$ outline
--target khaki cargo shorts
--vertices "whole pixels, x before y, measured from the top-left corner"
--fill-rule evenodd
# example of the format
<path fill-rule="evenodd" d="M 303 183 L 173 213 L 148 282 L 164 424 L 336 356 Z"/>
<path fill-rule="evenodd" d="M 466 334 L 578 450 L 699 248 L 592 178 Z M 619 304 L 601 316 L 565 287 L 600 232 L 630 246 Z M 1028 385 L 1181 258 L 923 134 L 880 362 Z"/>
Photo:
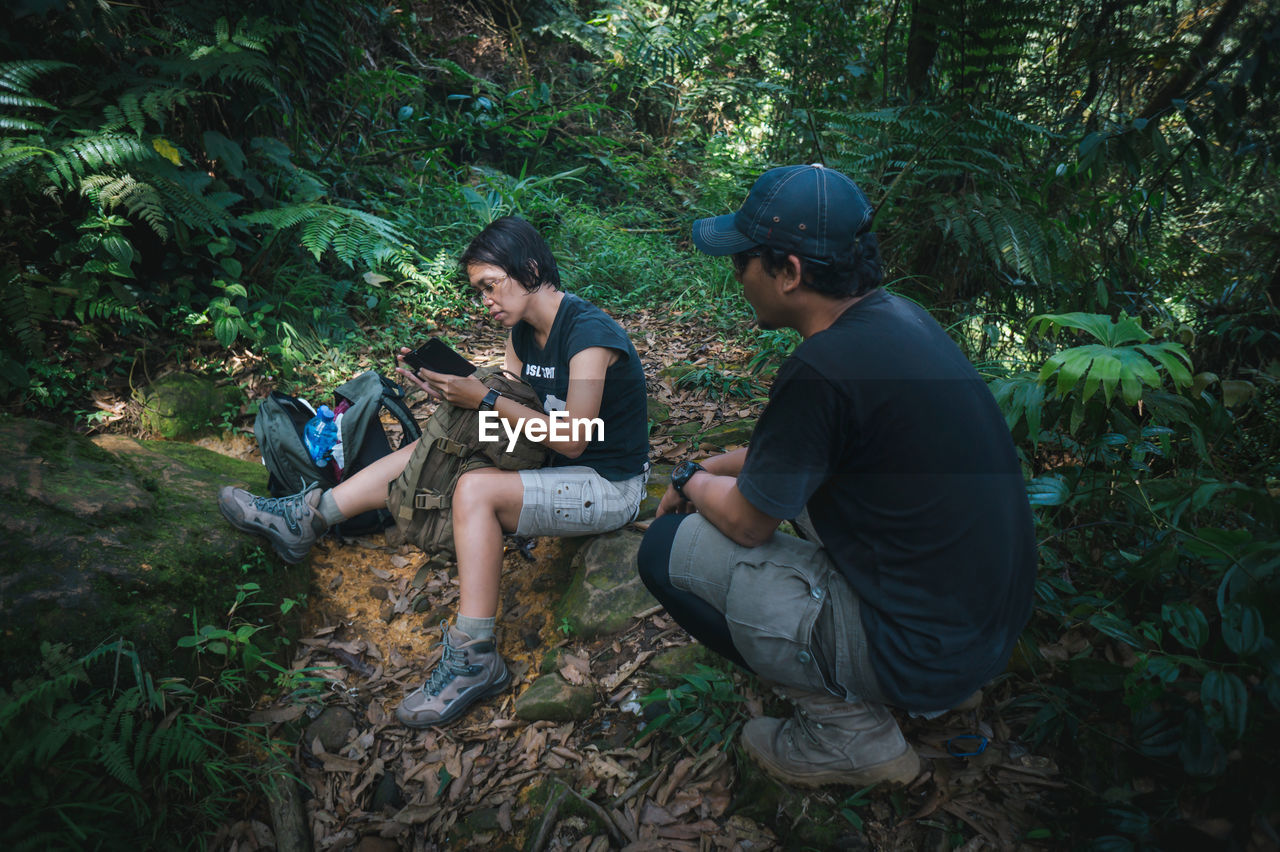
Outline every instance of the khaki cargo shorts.
<path fill-rule="evenodd" d="M 763 546 L 750 548 L 736 544 L 696 513 L 679 524 L 671 549 L 669 576 L 673 586 L 696 595 L 725 615 L 734 646 L 754 671 L 766 680 L 799 689 L 829 693 L 845 699 L 885 703 L 870 662 L 858 597 L 833 565 L 825 550 L 816 543 L 777 533 Z M 806 517 L 796 524 L 806 526 Z"/>
<path fill-rule="evenodd" d="M 606 479 L 589 466 L 556 466 L 519 471 L 524 489 L 523 502 L 516 533 L 523 536 L 573 536 L 607 532 L 624 526 L 635 518 L 645 494 L 648 472 L 617 482 Z"/>

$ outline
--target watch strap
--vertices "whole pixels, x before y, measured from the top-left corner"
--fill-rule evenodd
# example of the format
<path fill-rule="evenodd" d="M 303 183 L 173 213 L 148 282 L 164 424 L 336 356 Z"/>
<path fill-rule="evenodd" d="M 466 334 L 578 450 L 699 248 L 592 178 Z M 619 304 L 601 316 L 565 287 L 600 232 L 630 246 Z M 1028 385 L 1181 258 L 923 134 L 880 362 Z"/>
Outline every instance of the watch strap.
<path fill-rule="evenodd" d="M 490 388 L 478 406 L 478 410 L 485 411 L 492 411 L 498 400 L 502 395 L 498 390 Z"/>

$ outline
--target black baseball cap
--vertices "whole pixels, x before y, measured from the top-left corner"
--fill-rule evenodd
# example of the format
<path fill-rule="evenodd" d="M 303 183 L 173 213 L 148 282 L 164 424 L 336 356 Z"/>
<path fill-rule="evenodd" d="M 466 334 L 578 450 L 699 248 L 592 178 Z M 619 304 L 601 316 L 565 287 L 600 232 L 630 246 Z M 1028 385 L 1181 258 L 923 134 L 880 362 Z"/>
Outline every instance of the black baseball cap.
<path fill-rule="evenodd" d="M 858 236 L 869 229 L 874 211 L 862 190 L 846 175 L 818 164 L 777 167 L 768 171 L 757 179 L 738 212 L 694 221 L 692 240 L 700 251 L 713 256 L 731 255 L 762 245 L 810 258 L 825 259 L 852 248 Z"/>

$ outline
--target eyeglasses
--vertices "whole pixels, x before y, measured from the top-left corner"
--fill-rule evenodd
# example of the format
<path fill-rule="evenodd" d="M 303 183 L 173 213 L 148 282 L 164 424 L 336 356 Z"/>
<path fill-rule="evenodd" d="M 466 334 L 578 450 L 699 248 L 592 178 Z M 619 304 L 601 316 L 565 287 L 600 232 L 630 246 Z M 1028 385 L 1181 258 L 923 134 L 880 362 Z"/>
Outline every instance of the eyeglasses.
<path fill-rule="evenodd" d="M 736 274 L 740 275 L 744 273 L 751 259 L 761 257 L 763 253 L 762 247 L 735 253 L 731 257 L 732 262 Z"/>
<path fill-rule="evenodd" d="M 483 279 L 478 283 L 471 285 L 476 298 L 483 303 L 497 287 L 502 283 L 510 279 L 510 274 L 504 274 L 498 277 Z"/>

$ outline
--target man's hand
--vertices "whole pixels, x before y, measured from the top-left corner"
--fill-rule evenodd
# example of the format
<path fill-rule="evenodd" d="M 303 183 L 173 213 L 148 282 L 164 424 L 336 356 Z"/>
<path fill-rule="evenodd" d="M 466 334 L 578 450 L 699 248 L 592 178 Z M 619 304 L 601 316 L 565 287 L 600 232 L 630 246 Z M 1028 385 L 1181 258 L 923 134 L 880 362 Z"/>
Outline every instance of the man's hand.
<path fill-rule="evenodd" d="M 661 500 L 655 517 L 660 517 L 667 514 L 683 514 L 696 512 L 696 507 L 689 501 L 682 497 L 673 487 L 669 485 Z"/>

